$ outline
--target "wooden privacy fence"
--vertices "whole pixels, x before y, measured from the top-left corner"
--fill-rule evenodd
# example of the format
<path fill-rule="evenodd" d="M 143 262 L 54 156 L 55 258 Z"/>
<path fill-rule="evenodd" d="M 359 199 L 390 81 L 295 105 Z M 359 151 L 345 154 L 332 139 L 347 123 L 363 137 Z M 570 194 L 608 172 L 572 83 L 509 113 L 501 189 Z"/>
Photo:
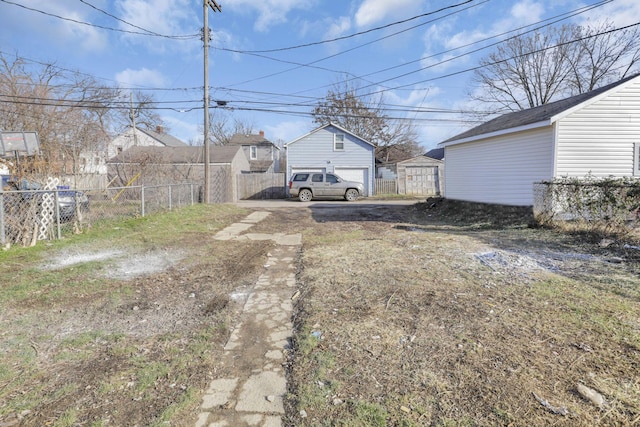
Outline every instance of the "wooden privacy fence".
<path fill-rule="evenodd" d="M 256 174 L 243 174 L 237 175 L 237 200 L 258 199 L 282 199 L 287 197 L 285 177 L 284 173 L 263 174 L 260 173 Z M 390 194 L 398 194 L 398 189 L 397 180 L 393 180 L 375 179 L 375 195 Z"/>
<path fill-rule="evenodd" d="M 237 175 L 237 194 L 239 200 L 254 199 L 281 199 L 286 198 L 286 186 L 284 173 L 277 173 L 267 174 L 258 173 L 254 174 L 241 174 Z"/>
<path fill-rule="evenodd" d="M 376 178 L 375 181 L 375 195 L 390 194 L 397 194 L 397 180 L 388 180 Z"/>

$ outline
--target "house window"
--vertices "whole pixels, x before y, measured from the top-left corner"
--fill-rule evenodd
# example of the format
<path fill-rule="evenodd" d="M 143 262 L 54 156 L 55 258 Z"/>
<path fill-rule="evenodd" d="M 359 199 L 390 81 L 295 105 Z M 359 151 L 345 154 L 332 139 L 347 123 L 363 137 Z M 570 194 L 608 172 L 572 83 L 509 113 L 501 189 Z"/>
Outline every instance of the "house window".
<path fill-rule="evenodd" d="M 334 151 L 340 151 L 344 150 L 344 135 L 342 134 L 335 134 L 334 137 Z"/>
<path fill-rule="evenodd" d="M 640 143 L 636 142 L 635 144 L 634 142 L 634 151 L 633 170 L 633 175 L 636 176 L 640 176 Z"/>
<path fill-rule="evenodd" d="M 252 160 L 256 160 L 257 158 L 257 146 L 250 146 L 250 159 Z"/>

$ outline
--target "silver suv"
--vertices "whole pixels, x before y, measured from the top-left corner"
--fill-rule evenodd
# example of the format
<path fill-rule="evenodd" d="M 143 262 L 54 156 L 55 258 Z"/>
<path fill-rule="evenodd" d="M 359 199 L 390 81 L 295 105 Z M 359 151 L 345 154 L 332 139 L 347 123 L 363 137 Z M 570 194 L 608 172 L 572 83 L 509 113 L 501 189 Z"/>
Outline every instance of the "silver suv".
<path fill-rule="evenodd" d="M 364 195 L 364 187 L 362 183 L 344 180 L 338 176 L 332 173 L 308 172 L 300 172 L 293 174 L 289 183 L 289 189 L 291 197 L 298 197 L 301 202 L 308 202 L 317 197 L 342 197 L 348 201 L 354 201 L 360 196 Z"/>

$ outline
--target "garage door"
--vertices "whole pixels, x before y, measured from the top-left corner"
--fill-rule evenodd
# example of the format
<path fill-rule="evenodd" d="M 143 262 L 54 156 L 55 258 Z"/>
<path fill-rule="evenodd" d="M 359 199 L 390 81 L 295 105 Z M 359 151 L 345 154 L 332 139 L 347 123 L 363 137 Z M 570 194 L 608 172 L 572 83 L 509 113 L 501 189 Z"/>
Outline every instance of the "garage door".
<path fill-rule="evenodd" d="M 346 180 L 351 181 L 359 182 L 364 184 L 365 196 L 369 196 L 370 194 L 369 190 L 368 169 L 366 168 L 339 168 L 335 167 L 335 174 Z"/>
<path fill-rule="evenodd" d="M 406 170 L 405 187 L 407 195 L 435 195 L 439 193 L 438 171 L 438 167 L 418 166 L 420 167 L 407 167 Z"/>

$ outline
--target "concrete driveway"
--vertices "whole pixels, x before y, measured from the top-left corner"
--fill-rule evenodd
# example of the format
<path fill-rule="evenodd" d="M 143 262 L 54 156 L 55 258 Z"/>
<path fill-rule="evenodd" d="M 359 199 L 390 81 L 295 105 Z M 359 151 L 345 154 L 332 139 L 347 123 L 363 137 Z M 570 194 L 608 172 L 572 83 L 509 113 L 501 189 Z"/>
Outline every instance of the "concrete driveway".
<path fill-rule="evenodd" d="M 340 208 L 364 206 L 370 207 L 377 206 L 405 206 L 412 205 L 419 202 L 424 202 L 426 198 L 401 199 L 383 200 L 379 200 L 372 198 L 361 198 L 354 202 L 349 202 L 342 200 L 314 200 L 310 202 L 301 202 L 296 199 L 280 199 L 258 200 L 243 200 L 236 202 L 237 206 L 255 209 L 284 208 Z"/>

